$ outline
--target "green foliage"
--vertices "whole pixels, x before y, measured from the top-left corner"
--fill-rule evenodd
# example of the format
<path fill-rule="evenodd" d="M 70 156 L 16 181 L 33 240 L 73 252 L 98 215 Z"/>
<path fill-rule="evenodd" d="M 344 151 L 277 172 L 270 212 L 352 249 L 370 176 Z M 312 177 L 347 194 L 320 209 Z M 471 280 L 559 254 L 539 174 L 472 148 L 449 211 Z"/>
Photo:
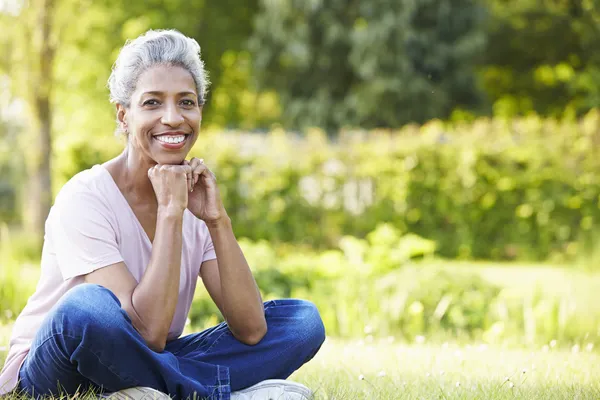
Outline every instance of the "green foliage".
<path fill-rule="evenodd" d="M 493 16 L 487 25 L 488 46 L 484 54 L 480 77 L 493 105 L 493 110 L 496 115 L 511 116 L 533 112 L 548 116 L 561 116 L 565 114 L 582 114 L 600 105 L 600 87 L 599 83 L 600 60 L 597 49 L 599 35 L 600 7 L 596 1 L 571 1 L 553 0 L 541 2 L 532 0 L 486 0 L 487 6 Z"/>
<path fill-rule="evenodd" d="M 282 101 L 285 126 L 290 129 L 318 126 L 331 131 L 346 126 L 367 128 L 374 127 L 398 127 L 409 122 L 422 122 L 435 117 L 447 117 L 455 107 L 477 107 L 479 93 L 473 79 L 475 57 L 484 49 L 485 39 L 481 25 L 485 11 L 477 2 L 470 0 L 432 0 L 422 1 L 372 0 L 367 2 L 327 1 L 316 0 L 308 2 L 294 1 L 280 2 L 262 1 L 250 45 L 254 56 L 256 76 L 262 88 L 273 88 L 278 92 Z"/>
<path fill-rule="evenodd" d="M 6 225 L 0 223 L 0 323 L 14 319 L 23 309 L 30 295 L 34 292 L 37 276 L 35 264 L 39 262 L 39 256 L 41 249 L 41 242 L 27 234 L 23 233 L 10 232 Z"/>
<path fill-rule="evenodd" d="M 235 235 L 257 241 L 265 240 L 275 245 L 287 243 L 321 249 L 336 248 L 341 238 L 347 235 L 363 238 L 381 223 L 388 223 L 401 232 L 410 232 L 436 241 L 438 254 L 450 258 L 548 260 L 558 261 L 584 255 L 583 250 L 595 248 L 594 226 L 600 219 L 598 200 L 600 196 L 600 160 L 596 155 L 600 117 L 597 112 L 591 112 L 578 123 L 531 117 L 508 121 L 501 119 L 477 119 L 473 123 L 449 125 L 434 121 L 420 127 L 408 126 L 399 131 L 349 132 L 329 141 L 320 130 L 310 130 L 304 138 L 278 130 L 262 135 L 237 132 L 204 132 L 190 155 L 203 158 L 217 176 L 223 200 L 234 225 Z M 83 140 L 66 143 L 56 156 L 55 181 L 63 182 L 84 167 L 110 158 L 118 153 L 118 142 L 110 138 L 111 146 L 101 141 L 95 146 Z M 389 255 L 375 248 L 381 263 L 388 257 L 404 257 L 400 254 Z"/>
<path fill-rule="evenodd" d="M 416 261 L 424 256 L 427 260 L 433 255 L 434 245 L 429 241 L 414 235 L 404 235 L 389 225 L 382 224 L 365 239 L 344 236 L 337 249 L 321 251 L 284 246 L 274 247 L 263 241 L 258 242 L 242 239 L 240 243 L 265 300 L 291 297 L 311 300 L 318 306 L 329 336 L 337 337 L 395 337 L 411 342 L 417 340 L 442 341 L 450 339 L 468 342 L 475 340 L 496 344 L 527 345 L 546 343 L 555 340 L 568 344 L 587 342 L 598 343 L 600 339 L 596 331 L 600 323 L 599 308 L 585 308 L 586 298 L 572 293 L 559 295 L 549 288 L 545 290 L 516 290 L 514 282 L 507 286 L 497 284 L 475 269 L 462 270 Z M 205 290 L 199 287 L 190 314 L 192 326 L 197 329 L 210 327 L 223 319 Z M 377 248 L 386 254 L 397 254 L 412 249 L 406 256 L 378 263 Z M 507 268 L 503 268 L 506 275 L 518 277 Z"/>

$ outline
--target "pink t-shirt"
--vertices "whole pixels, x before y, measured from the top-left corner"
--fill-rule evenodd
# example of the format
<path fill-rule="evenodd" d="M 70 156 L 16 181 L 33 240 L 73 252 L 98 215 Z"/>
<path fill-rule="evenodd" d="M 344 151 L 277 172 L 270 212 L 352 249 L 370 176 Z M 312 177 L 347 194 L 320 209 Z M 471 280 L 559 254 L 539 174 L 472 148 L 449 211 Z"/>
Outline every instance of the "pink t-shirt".
<path fill-rule="evenodd" d="M 101 165 L 95 165 L 90 169 L 80 172 L 64 185 L 57 197 L 46 221 L 44 242 L 41 260 L 41 275 L 35 291 L 16 320 L 9 343 L 10 347 L 4 367 L 0 373 L 0 395 L 8 393 L 16 387 L 20 368 L 29 350 L 34 337 L 48 311 L 55 305 L 68 290 L 84 282 L 84 275 L 103 267 L 123 261 L 136 280 L 140 281 L 149 262 L 152 245 L 147 235 L 108 171 Z M 204 222 L 185 209 L 183 223 L 183 238 L 179 298 L 168 336 L 169 341 L 181 336 L 190 309 L 202 262 L 216 258 L 210 234 Z"/>

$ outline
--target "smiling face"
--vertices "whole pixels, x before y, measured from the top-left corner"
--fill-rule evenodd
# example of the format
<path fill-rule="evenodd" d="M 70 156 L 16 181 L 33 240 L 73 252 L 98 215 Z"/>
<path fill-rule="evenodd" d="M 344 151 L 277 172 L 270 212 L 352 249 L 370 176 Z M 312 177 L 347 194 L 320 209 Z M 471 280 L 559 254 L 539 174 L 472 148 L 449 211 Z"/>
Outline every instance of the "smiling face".
<path fill-rule="evenodd" d="M 168 164 L 181 164 L 193 146 L 197 138 L 203 111 L 198 104 L 196 86 L 191 74 L 184 68 L 177 66 L 158 65 L 147 70 L 140 75 L 128 109 L 117 104 L 118 117 L 123 128 L 129 132 L 129 143 L 130 151 L 136 153 L 140 157 L 151 163 Z"/>

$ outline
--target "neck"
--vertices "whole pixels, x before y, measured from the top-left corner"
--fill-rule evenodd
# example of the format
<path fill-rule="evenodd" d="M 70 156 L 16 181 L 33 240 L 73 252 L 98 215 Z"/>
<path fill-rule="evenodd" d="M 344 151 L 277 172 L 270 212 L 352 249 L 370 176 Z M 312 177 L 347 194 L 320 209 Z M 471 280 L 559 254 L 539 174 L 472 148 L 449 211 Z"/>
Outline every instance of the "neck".
<path fill-rule="evenodd" d="M 155 199 L 155 193 L 148 175 L 148 170 L 157 163 L 145 157 L 130 148 L 129 143 L 118 157 L 120 187 L 122 191 L 141 201 L 146 201 L 149 199 Z"/>

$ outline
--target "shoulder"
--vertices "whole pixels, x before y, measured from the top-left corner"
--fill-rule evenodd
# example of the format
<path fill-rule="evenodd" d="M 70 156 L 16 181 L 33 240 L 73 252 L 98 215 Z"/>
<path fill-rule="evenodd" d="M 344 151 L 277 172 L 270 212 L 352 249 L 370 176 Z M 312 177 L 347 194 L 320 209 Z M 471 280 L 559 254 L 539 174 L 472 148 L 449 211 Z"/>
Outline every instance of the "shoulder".
<path fill-rule="evenodd" d="M 103 208 L 108 205 L 108 194 L 110 187 L 107 183 L 106 178 L 107 171 L 100 165 L 96 165 L 88 169 L 79 172 L 66 182 L 60 190 L 57 195 L 52 208 L 55 209 L 62 209 L 69 212 L 80 212 L 90 211 L 99 207 Z"/>

